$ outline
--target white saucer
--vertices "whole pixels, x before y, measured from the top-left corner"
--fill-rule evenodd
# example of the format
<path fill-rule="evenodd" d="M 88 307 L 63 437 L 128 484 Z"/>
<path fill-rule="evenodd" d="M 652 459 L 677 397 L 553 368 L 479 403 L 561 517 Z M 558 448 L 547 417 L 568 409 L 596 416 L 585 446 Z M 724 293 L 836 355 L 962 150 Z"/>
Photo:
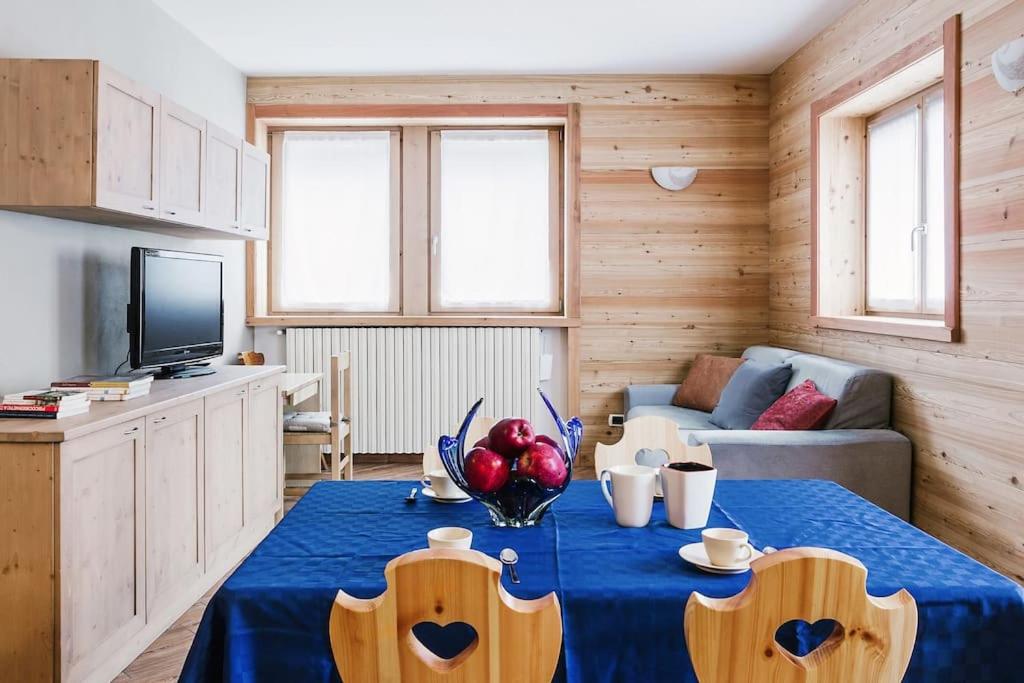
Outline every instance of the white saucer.
<path fill-rule="evenodd" d="M 435 502 L 449 504 L 455 504 L 464 503 L 473 499 L 467 495 L 465 497 L 455 498 L 440 498 L 433 489 L 424 486 L 421 490 L 423 495 L 434 500 Z"/>
<path fill-rule="evenodd" d="M 750 570 L 750 562 L 765 555 L 756 549 L 752 550 L 751 560 L 734 565 L 726 566 L 718 566 L 711 563 L 704 548 L 703 543 L 698 542 L 682 546 L 678 552 L 679 556 L 686 561 L 709 573 L 722 574 L 739 574 Z"/>

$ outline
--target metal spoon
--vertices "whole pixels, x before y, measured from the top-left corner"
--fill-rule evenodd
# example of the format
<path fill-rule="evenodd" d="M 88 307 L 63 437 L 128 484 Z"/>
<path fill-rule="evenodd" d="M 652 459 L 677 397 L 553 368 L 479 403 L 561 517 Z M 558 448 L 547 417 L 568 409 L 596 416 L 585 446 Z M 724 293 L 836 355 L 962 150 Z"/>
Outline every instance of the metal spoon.
<path fill-rule="evenodd" d="M 519 559 L 516 551 L 511 548 L 507 547 L 500 550 L 499 558 L 502 564 L 508 567 L 512 584 L 519 584 L 520 580 L 515 566 Z"/>
<path fill-rule="evenodd" d="M 415 502 L 416 495 L 418 492 L 418 488 L 412 488 L 408 496 L 404 499 L 407 504 L 411 504 Z"/>

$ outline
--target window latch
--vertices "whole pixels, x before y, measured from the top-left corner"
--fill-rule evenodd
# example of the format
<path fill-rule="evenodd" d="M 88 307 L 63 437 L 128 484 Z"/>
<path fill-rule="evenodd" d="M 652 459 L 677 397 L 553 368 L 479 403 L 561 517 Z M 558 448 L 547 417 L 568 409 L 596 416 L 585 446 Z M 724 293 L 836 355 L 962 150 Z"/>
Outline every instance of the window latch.
<path fill-rule="evenodd" d="M 437 249 L 439 238 L 436 234 L 432 236 L 431 243 L 431 255 L 436 257 L 437 253 Z"/>
<path fill-rule="evenodd" d="M 927 225 L 923 223 L 914 227 L 910 232 L 910 241 L 911 239 L 910 247 L 912 253 L 916 250 L 916 240 L 915 238 L 917 234 L 925 234 L 927 229 Z"/>

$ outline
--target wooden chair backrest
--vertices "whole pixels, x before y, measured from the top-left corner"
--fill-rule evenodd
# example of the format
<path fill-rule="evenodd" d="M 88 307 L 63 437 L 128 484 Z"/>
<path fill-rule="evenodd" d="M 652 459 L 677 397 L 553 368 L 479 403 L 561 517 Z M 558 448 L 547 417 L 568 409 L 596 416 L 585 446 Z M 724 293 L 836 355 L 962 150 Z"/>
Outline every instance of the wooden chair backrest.
<path fill-rule="evenodd" d="M 595 469 L 598 474 L 612 466 L 637 464 L 636 455 L 641 449 L 664 450 L 668 457 L 668 462 L 697 462 L 712 466 L 711 451 L 709 445 L 691 446 L 680 440 L 678 425 L 672 420 L 656 416 L 645 416 L 631 419 L 625 422 L 622 438 L 615 444 L 609 445 L 597 443 L 595 453 Z"/>
<path fill-rule="evenodd" d="M 795 548 L 768 554 L 752 563 L 752 577 L 745 589 L 733 597 L 714 599 L 693 592 L 685 608 L 684 626 L 687 648 L 700 683 L 744 681 L 802 682 L 866 681 L 889 682 L 901 681 L 910 661 L 917 633 L 917 606 L 906 589 L 884 598 L 866 594 L 866 569 L 858 560 L 833 550 L 818 548 Z M 825 618 L 839 622 L 827 640 L 805 656 L 795 656 L 776 642 L 776 630 L 791 620 L 802 620 L 812 624 Z"/>
<path fill-rule="evenodd" d="M 561 650 L 562 628 L 559 601 L 553 592 L 534 600 L 522 600 L 509 595 L 500 584 L 501 566 L 497 560 L 473 550 L 428 549 L 414 551 L 391 560 L 384 571 L 388 587 L 382 595 L 369 600 L 356 599 L 339 590 L 331 611 L 329 630 L 331 646 L 340 676 L 347 683 L 370 682 L 420 683 L 426 681 L 467 682 L 498 681 L 502 683 L 551 681 Z M 469 624 L 477 632 L 474 641 L 452 659 L 442 659 L 426 648 L 413 634 L 412 627 L 426 621 L 442 626 L 458 622 Z"/>
<path fill-rule="evenodd" d="M 253 351 L 247 351 L 238 353 L 238 358 L 242 363 L 243 365 L 252 366 L 261 366 L 265 364 L 265 359 L 264 354 Z"/>
<path fill-rule="evenodd" d="M 342 418 L 351 419 L 352 385 L 351 378 L 351 351 L 344 351 L 330 357 L 331 387 L 330 394 L 331 438 L 332 460 L 331 475 L 334 480 L 340 479 L 342 462 L 345 469 L 345 478 L 351 481 L 354 477 L 354 459 L 351 449 L 351 421 L 346 430 L 341 430 Z"/>
<path fill-rule="evenodd" d="M 475 442 L 487 435 L 493 425 L 497 422 L 495 418 L 477 415 L 472 422 L 468 430 L 465 445 L 467 452 Z M 436 443 L 424 445 L 424 451 L 422 464 L 424 476 L 428 475 L 430 471 L 444 468 L 438 452 Z"/>

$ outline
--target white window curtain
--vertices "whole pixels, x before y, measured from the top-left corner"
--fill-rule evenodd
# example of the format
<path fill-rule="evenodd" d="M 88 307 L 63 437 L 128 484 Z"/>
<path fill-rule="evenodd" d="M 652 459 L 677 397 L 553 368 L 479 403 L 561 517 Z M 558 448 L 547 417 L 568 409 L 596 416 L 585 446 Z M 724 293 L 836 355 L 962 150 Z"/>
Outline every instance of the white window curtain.
<path fill-rule="evenodd" d="M 392 205 L 392 139 L 391 131 L 290 131 L 281 134 L 281 231 L 275 238 L 275 258 L 278 262 L 275 305 L 283 310 L 336 310 L 382 312 L 397 310 L 392 274 L 396 268 Z"/>
<path fill-rule="evenodd" d="M 946 240 L 944 162 L 945 145 L 943 92 L 939 91 L 925 99 L 924 108 L 925 146 L 924 151 L 925 181 L 925 220 L 926 230 L 922 237 L 925 262 L 924 273 L 924 312 L 938 314 L 943 312 L 945 301 L 945 244 Z"/>
<path fill-rule="evenodd" d="M 436 301 L 445 309 L 496 309 L 549 310 L 558 305 L 555 277 L 560 265 L 552 262 L 551 179 L 549 133 L 545 130 L 474 131 L 445 130 L 440 133 L 439 171 L 440 221 L 436 228 L 435 256 L 439 261 Z"/>

